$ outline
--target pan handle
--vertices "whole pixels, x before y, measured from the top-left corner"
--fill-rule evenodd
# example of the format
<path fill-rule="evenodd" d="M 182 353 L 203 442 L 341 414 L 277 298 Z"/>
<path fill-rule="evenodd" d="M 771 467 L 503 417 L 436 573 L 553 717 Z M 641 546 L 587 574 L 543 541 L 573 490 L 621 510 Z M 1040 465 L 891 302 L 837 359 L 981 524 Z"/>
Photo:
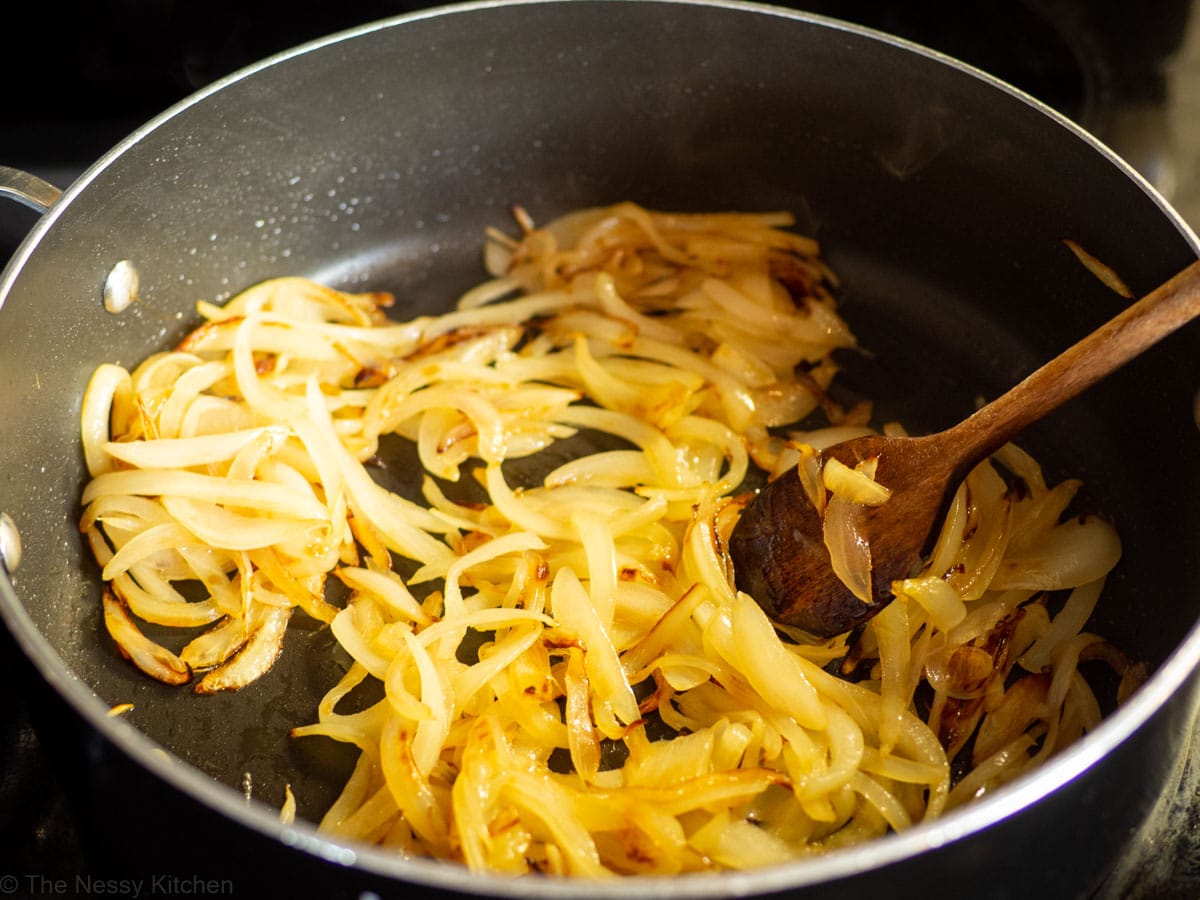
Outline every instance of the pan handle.
<path fill-rule="evenodd" d="M 24 171 L 6 166 L 0 165 L 0 196 L 10 197 L 39 212 L 46 212 L 58 199 L 63 194 L 61 190 L 40 178 Z"/>

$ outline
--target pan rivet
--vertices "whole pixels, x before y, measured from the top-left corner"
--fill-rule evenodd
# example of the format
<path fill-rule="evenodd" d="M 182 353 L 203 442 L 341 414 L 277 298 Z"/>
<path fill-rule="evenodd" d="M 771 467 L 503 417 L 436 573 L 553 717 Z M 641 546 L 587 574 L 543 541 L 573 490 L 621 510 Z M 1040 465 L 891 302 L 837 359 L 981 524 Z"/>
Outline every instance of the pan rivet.
<path fill-rule="evenodd" d="M 16 571 L 20 564 L 22 551 L 20 537 L 15 521 L 6 513 L 0 513 L 0 565 L 10 574 Z"/>
<path fill-rule="evenodd" d="M 130 306 L 137 298 L 139 287 L 139 275 L 132 262 L 128 260 L 122 260 L 114 265 L 106 278 L 103 289 L 103 297 L 105 309 L 111 313 L 120 313 Z"/>

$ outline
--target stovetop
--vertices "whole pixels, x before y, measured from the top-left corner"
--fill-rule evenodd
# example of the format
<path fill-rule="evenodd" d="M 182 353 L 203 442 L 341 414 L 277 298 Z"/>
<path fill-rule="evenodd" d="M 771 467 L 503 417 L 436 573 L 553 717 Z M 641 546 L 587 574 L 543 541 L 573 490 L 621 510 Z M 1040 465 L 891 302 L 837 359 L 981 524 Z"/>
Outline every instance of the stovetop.
<path fill-rule="evenodd" d="M 874 27 L 936 48 L 1011 82 L 1089 129 L 1139 170 L 1193 226 L 1200 227 L 1200 0 L 1158 0 L 1146 5 L 1116 0 L 941 0 L 919 4 L 880 4 L 867 0 L 813 0 L 786 4 Z M 426 5 L 422 3 L 355 0 L 301 6 L 276 0 L 212 0 L 203 4 L 60 4 L 53 46 L 33 40 L 8 40 L 0 59 L 0 79 L 6 86 L 6 108 L 0 119 L 0 163 L 28 170 L 63 188 L 139 124 L 213 80 L 272 53 L 325 34 Z M 53 740 L 53 725 L 38 718 L 18 684 L 25 674 L 10 636 L 0 627 L 0 684 L 19 686 L 0 714 L 0 896 L 58 895 L 87 873 L 86 855 L 74 812 L 38 737 Z M 1177 776 L 1100 896 L 1101 900 L 1200 897 L 1200 744 L 1184 759 Z M 7 260 L 38 216 L 13 203 L 0 203 L 0 264 Z M 38 10 L 53 13 L 54 1 Z"/>

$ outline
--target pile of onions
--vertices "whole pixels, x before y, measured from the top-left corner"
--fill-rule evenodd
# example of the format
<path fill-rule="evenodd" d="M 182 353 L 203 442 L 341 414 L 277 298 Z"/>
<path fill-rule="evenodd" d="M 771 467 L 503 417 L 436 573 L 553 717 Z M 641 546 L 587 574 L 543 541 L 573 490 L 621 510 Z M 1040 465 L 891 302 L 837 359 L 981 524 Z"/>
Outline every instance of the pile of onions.
<path fill-rule="evenodd" d="M 787 214 L 663 214 L 629 204 L 576 212 L 539 229 L 519 210 L 520 238 L 489 232 L 484 259 L 492 277 L 460 299 L 453 312 L 398 322 L 383 315 L 391 296 L 343 293 L 294 277 L 257 284 L 223 306 L 199 304 L 205 322 L 172 351 L 154 355 L 130 372 L 110 364 L 96 371 L 83 402 L 82 435 L 89 472 L 81 526 L 103 570 L 105 621 L 120 650 L 149 676 L 205 692 L 242 688 L 270 671 L 295 610 L 328 624 L 352 662 L 296 736 L 321 735 L 360 747 L 359 764 L 321 826 L 337 835 L 498 872 L 602 877 L 764 866 L 904 828 L 1002 783 L 1095 725 L 1100 708 L 1078 664 L 1101 658 L 1134 685 L 1139 668 L 1082 628 L 1121 549 L 1113 528 L 1099 518 L 1061 520 L 1078 483 L 1047 487 L 1035 462 L 1011 446 L 977 469 L 960 491 L 925 572 L 895 586 L 898 599 L 859 633 L 822 641 L 777 630 L 750 596 L 736 592 L 723 544 L 748 496 L 738 492 L 753 465 L 772 478 L 813 460 L 813 448 L 865 428 L 869 408 L 838 409 L 824 392 L 836 373 L 833 351 L 855 345 L 832 300 L 836 283 L 811 240 L 789 232 Z M 382 438 L 411 440 L 424 472 L 419 496 L 399 497 L 371 477 Z M 830 505 L 887 500 L 868 472 L 806 474 Z M 538 483 L 514 483 L 510 461 L 542 454 L 555 460 Z M 604 448 L 562 459 L 543 451 L 592 435 Z M 362 709 L 347 696 L 368 679 L 382 684 L 384 698 Z M 177 646 L 149 638 L 145 623 L 179 630 Z M 951 789 L 951 760 L 966 754 L 969 772 Z M 329 575 L 345 586 L 345 603 L 328 600 Z M 827 421 L 813 431 L 786 430 L 819 415 Z M 1054 615 L 1046 599 L 1067 595 Z"/>

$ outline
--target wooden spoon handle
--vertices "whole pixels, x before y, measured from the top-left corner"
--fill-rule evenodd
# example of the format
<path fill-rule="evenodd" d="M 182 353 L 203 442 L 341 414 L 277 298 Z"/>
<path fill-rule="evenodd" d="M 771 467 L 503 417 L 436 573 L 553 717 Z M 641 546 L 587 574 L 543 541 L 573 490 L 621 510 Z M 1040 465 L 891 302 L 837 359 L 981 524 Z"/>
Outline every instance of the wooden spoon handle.
<path fill-rule="evenodd" d="M 1200 314 L 1200 261 L 1196 261 L 1077 343 L 1032 373 L 1011 389 L 944 433 L 962 446 L 962 458 L 982 459 L 1001 447 L 1029 426 L 1125 364 Z"/>

